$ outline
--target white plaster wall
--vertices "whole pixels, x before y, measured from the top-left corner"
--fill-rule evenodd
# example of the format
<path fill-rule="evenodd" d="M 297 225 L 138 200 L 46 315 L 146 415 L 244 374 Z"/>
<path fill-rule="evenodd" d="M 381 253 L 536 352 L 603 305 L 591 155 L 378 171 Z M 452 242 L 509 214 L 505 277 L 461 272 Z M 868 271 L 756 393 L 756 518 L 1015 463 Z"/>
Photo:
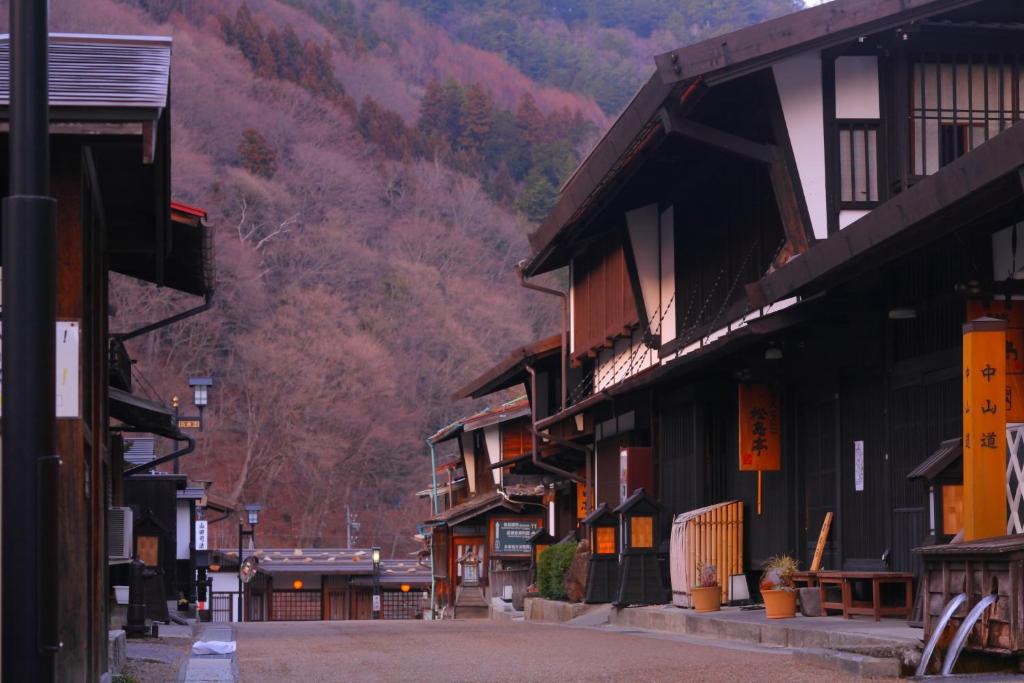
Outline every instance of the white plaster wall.
<path fill-rule="evenodd" d="M 231 618 L 232 622 L 236 622 L 238 614 L 237 594 L 238 592 L 238 576 L 237 572 L 209 572 L 208 575 L 212 581 L 212 586 L 211 590 L 214 592 L 224 592 L 233 593 L 231 603 L 232 614 Z"/>
<path fill-rule="evenodd" d="M 176 510 L 176 559 L 181 560 L 187 560 L 190 556 L 191 530 L 190 517 L 190 505 L 188 501 L 184 501 L 178 500 Z"/>
<path fill-rule="evenodd" d="M 575 353 L 576 347 L 575 348 L 574 303 L 574 296 L 575 290 L 573 284 L 574 280 L 573 265 L 573 261 L 570 261 L 568 269 L 569 295 L 569 318 L 568 322 L 569 328 L 569 355 Z"/>
<path fill-rule="evenodd" d="M 878 119 L 880 115 L 878 69 L 877 56 L 843 56 L 835 59 L 836 109 L 836 117 L 840 119 Z"/>
<path fill-rule="evenodd" d="M 484 435 L 488 458 L 489 462 L 493 465 L 498 463 L 503 456 L 501 449 L 500 426 L 498 423 L 484 428 Z M 492 469 L 492 476 L 495 484 L 501 484 L 501 469 Z"/>
<path fill-rule="evenodd" d="M 641 286 L 641 293 L 647 318 L 651 325 L 652 331 L 656 334 L 660 333 L 660 285 L 658 273 L 659 261 L 659 244 L 658 240 L 659 224 L 658 205 L 652 204 L 626 213 L 627 228 Z"/>
<path fill-rule="evenodd" d="M 824 119 L 820 53 L 814 51 L 800 54 L 775 64 L 773 70 L 792 146 L 814 233 L 817 238 L 824 239 L 828 234 L 828 216 L 825 173 L 824 140 Z"/>
<path fill-rule="evenodd" d="M 660 291 L 662 312 L 664 311 L 661 329 L 661 338 L 662 344 L 676 338 L 676 313 L 678 306 L 674 295 L 676 285 L 674 269 L 675 265 L 674 234 L 675 230 L 674 221 L 674 207 L 670 206 L 661 215 L 661 246 L 660 254 L 661 264 L 661 284 Z"/>
<path fill-rule="evenodd" d="M 464 461 L 468 487 L 471 494 L 476 494 L 476 489 L 475 466 L 476 466 L 472 435 L 464 433 L 459 437 L 464 455 L 463 461 Z"/>
<path fill-rule="evenodd" d="M 865 210 L 841 210 L 839 213 L 839 217 L 838 221 L 839 229 L 843 229 L 869 213 L 871 211 Z"/>
<path fill-rule="evenodd" d="M 658 362 L 658 352 L 649 348 L 641 342 L 642 334 L 639 330 L 634 330 L 631 339 L 618 339 L 613 349 L 605 349 L 598 354 L 594 377 L 595 391 L 600 391 L 624 380 L 650 367 Z"/>

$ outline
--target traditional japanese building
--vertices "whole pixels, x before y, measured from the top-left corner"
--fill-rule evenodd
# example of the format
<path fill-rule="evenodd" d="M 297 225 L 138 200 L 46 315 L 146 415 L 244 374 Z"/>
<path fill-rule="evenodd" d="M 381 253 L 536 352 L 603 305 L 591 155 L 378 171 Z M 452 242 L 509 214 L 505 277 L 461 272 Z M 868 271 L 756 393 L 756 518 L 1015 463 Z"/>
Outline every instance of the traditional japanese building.
<path fill-rule="evenodd" d="M 172 207 L 170 192 L 170 38 L 51 34 L 49 39 L 50 187 L 56 201 L 57 295 L 57 358 L 56 437 L 60 466 L 45 497 L 53 507 L 52 526 L 55 547 L 44 547 L 40 554 L 56 574 L 31 607 L 40 610 L 40 632 L 62 644 L 51 643 L 57 680 L 101 680 L 106 671 L 111 602 L 110 565 L 130 560 L 135 552 L 125 514 L 114 514 L 124 506 L 122 431 L 154 433 L 180 442 L 189 440 L 176 429 L 170 408 L 133 395 L 130 358 L 108 329 L 110 272 L 206 297 L 211 289 L 209 235 L 200 218 Z M 5 121 L 0 139 L 0 186 L 9 191 L 8 137 L 9 79 L 0 79 L 0 117 Z M 33 629 L 5 629 L 3 647 L 25 652 L 34 651 L 19 634 Z M 9 73 L 9 36 L 0 36 L 0 73 Z M 21 539 L 8 533 L 4 551 L 28 555 L 24 548 L 14 551 Z M 7 493 L 17 490 L 18 482 L 5 482 L 5 506 L 16 499 Z M 5 600 L 4 609 L 15 613 L 14 601 Z"/>
<path fill-rule="evenodd" d="M 657 69 L 564 187 L 554 208 L 530 239 L 533 252 L 520 268 L 527 278 L 565 268 L 569 270 L 568 363 L 577 376 L 567 387 L 565 405 L 532 425 L 542 449 L 569 441 L 582 449 L 590 504 L 617 507 L 631 491 L 622 485 L 634 453 L 649 453 L 654 496 L 664 508 L 659 539 L 666 548 L 673 515 L 725 501 L 743 501 L 743 567 L 753 574 L 769 556 L 787 552 L 809 565 L 827 513 L 834 513 L 822 566 L 917 571 L 921 565 L 911 551 L 932 535 L 1020 533 L 1021 478 L 1007 478 L 1007 439 L 1024 419 L 1020 395 L 1024 258 L 1018 246 L 1024 234 L 1024 128 L 1014 125 L 1021 119 L 1024 5 L 1003 0 L 838 0 L 656 57 Z M 960 480 L 943 482 L 941 514 L 913 475 L 947 440 L 961 437 L 965 443 Z M 1001 331 L 1006 343 L 971 341 L 973 334 Z M 1020 468 L 1015 446 L 1008 457 Z"/>

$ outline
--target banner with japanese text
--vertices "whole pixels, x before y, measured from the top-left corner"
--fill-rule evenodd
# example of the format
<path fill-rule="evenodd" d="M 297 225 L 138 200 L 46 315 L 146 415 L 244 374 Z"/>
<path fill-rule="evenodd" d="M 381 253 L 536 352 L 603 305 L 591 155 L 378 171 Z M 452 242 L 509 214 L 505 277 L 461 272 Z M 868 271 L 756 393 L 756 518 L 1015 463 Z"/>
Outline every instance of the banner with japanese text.
<path fill-rule="evenodd" d="M 781 469 L 781 446 L 780 429 L 781 417 L 780 402 L 776 393 L 770 386 L 759 384 L 740 384 L 739 389 L 739 471 L 776 471 Z"/>

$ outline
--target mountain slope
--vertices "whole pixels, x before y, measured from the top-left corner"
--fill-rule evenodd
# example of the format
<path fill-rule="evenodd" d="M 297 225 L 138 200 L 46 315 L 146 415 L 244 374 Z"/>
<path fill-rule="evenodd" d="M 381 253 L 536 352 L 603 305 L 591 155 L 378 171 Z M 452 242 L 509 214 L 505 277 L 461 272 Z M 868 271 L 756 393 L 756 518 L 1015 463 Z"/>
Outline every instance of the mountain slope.
<path fill-rule="evenodd" d="M 454 388 L 501 357 L 511 346 L 555 331 L 558 312 L 549 300 L 517 287 L 511 266 L 527 254 L 528 216 L 541 216 L 590 140 L 608 125 L 611 103 L 598 104 L 592 88 L 558 79 L 555 67 L 526 74 L 534 67 L 488 49 L 488 34 L 469 41 L 467 31 L 494 18 L 466 3 L 445 3 L 442 14 L 392 1 L 360 0 L 135 0 L 52 1 L 51 27 L 54 31 L 173 35 L 172 104 L 174 198 L 207 208 L 214 231 L 218 274 L 214 310 L 132 342 L 141 389 L 166 402 L 176 393 L 188 405 L 187 375 L 210 373 L 216 380 L 197 450 L 182 466 L 195 479 L 213 479 L 215 494 L 233 501 L 260 501 L 266 505 L 259 542 L 271 545 L 344 546 L 346 504 L 359 513 L 362 527 L 358 542 L 398 553 L 414 549 L 410 536 L 428 508 L 411 494 L 429 481 L 429 460 L 423 439 L 439 425 L 474 408 L 447 401 Z M 585 42 L 592 27 L 609 23 L 598 36 L 620 36 L 631 65 L 647 63 L 658 34 L 642 36 L 609 20 L 566 18 L 524 1 L 523 21 L 548 35 Z M 116 310 L 110 329 L 120 332 L 182 310 L 194 301 L 117 276 L 111 286 Z M 213 544 L 233 545 L 230 527 L 211 527 Z M 778 8 L 777 0 L 734 0 L 733 5 Z M 615 77 L 614 99 L 629 95 L 630 79 Z M 516 4 L 493 1 L 494 11 L 513 12 Z"/>

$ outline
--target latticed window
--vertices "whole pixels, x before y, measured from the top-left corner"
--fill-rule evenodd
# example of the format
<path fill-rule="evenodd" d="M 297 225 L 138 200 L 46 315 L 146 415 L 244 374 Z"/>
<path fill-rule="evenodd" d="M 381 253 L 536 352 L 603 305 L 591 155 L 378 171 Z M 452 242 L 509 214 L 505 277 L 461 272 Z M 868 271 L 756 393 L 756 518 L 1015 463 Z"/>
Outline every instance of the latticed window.
<path fill-rule="evenodd" d="M 294 621 L 321 620 L 321 590 L 290 590 L 286 591 L 276 590 L 272 594 L 272 617 L 274 621 Z"/>
<path fill-rule="evenodd" d="M 1020 119 L 1022 99 L 1020 57 L 997 55 L 921 55 L 912 69 L 911 100 L 911 146 L 913 174 L 920 176 L 931 174 L 1000 133 Z"/>
<path fill-rule="evenodd" d="M 840 121 L 838 125 L 839 141 L 840 177 L 840 200 L 844 208 L 856 208 L 865 204 L 873 204 L 879 202 L 878 147 L 878 121 L 864 122 Z"/>
<path fill-rule="evenodd" d="M 382 619 L 389 620 L 415 619 L 418 615 L 422 591 L 411 590 L 407 592 L 395 591 L 382 591 Z"/>

